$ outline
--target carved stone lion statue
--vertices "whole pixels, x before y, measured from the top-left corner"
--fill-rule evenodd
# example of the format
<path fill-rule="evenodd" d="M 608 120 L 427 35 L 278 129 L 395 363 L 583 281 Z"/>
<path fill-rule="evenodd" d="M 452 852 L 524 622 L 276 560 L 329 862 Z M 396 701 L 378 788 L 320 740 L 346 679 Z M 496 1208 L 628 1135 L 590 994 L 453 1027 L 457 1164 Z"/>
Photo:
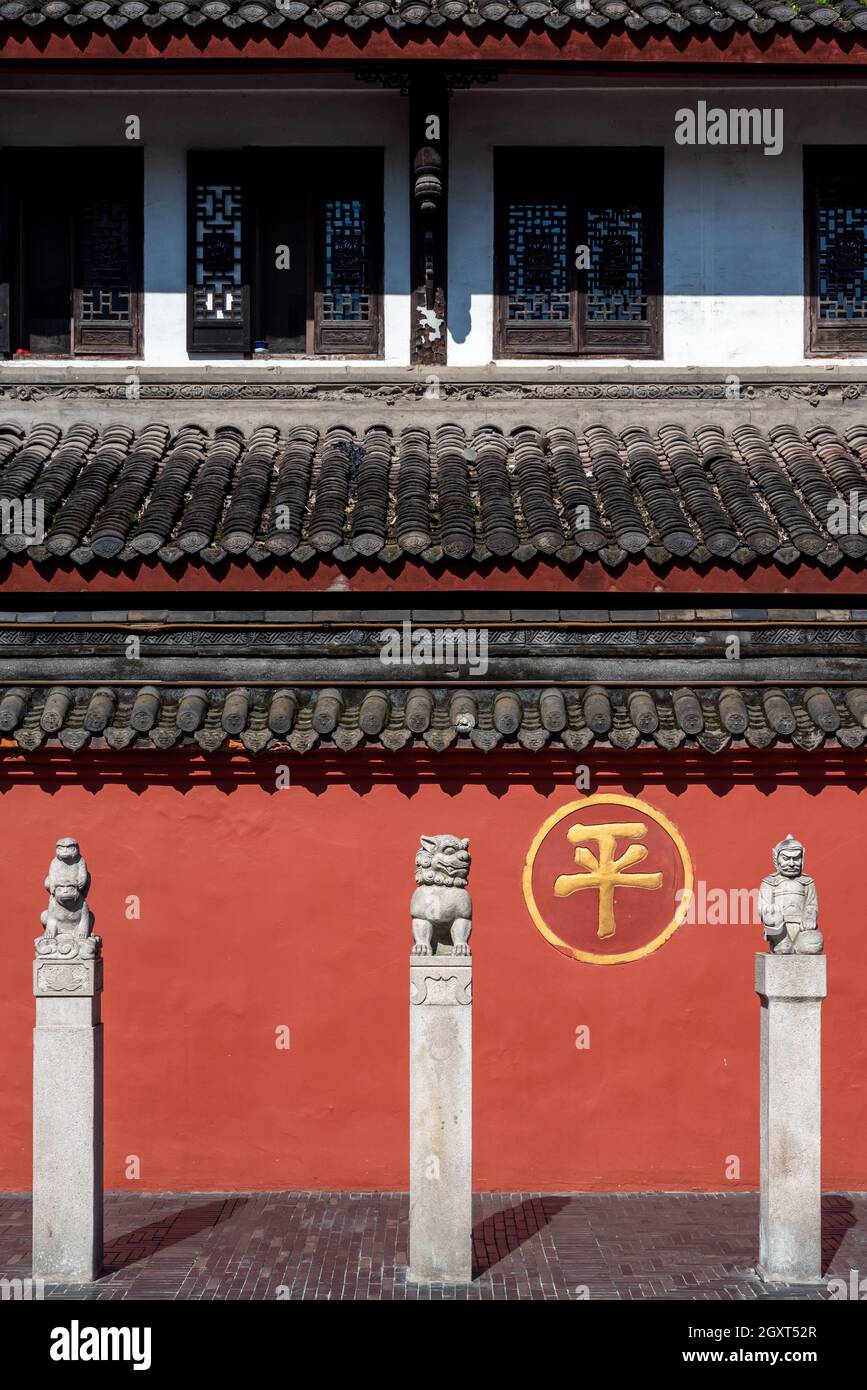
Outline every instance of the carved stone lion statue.
<path fill-rule="evenodd" d="M 410 905 L 414 943 L 412 950 L 416 956 L 450 952 L 455 955 L 470 955 L 469 939 L 472 929 L 472 899 L 466 890 L 471 860 L 468 850 L 469 840 L 447 835 L 421 836 L 421 847 L 417 853 L 415 878 L 418 886 L 413 894 Z"/>
<path fill-rule="evenodd" d="M 58 959 L 92 959 L 100 954 L 101 938 L 92 935 L 93 915 L 90 911 L 85 896 L 90 884 L 90 876 L 76 840 L 68 837 L 59 840 L 44 885 L 50 896 L 48 908 L 40 914 L 40 920 L 44 929 L 42 935 L 35 940 L 36 956 Z"/>

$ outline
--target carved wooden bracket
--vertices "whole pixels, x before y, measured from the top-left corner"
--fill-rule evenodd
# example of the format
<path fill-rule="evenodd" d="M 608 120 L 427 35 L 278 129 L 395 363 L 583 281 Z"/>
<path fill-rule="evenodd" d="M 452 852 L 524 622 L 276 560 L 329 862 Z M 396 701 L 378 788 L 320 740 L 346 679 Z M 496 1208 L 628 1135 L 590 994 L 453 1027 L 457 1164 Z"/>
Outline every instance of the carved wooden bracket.
<path fill-rule="evenodd" d="M 426 69 L 410 81 L 410 136 L 412 311 L 410 360 L 413 364 L 444 365 L 447 359 L 446 338 L 448 116 L 448 88 L 445 73 Z"/>

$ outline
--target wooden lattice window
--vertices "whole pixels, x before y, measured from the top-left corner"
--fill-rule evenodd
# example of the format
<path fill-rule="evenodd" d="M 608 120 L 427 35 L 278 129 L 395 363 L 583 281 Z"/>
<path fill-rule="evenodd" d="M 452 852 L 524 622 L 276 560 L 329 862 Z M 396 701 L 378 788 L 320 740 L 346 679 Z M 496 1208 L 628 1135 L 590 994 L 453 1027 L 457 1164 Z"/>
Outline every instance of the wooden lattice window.
<path fill-rule="evenodd" d="M 495 154 L 496 223 L 495 274 L 497 305 L 495 353 L 498 357 L 551 356 L 659 356 L 661 352 L 661 264 L 662 162 L 659 150 L 571 149 L 558 150 L 500 149 Z"/>
<path fill-rule="evenodd" d="M 197 154 L 189 156 L 188 227 L 188 342 L 190 351 L 216 354 L 240 354 L 249 350 L 250 321 L 249 258 L 248 240 L 249 196 L 242 159 L 229 155 Z"/>
<path fill-rule="evenodd" d="M 133 357 L 141 355 L 142 151 L 97 148 L 49 149 L 5 149 L 0 172 L 0 352 L 40 357 Z"/>
<path fill-rule="evenodd" d="M 268 148 L 221 154 L 193 154 L 189 163 L 189 352 L 243 356 L 257 349 L 275 356 L 320 355 L 377 357 L 382 355 L 382 160 L 380 151 L 281 150 Z"/>
<path fill-rule="evenodd" d="M 805 150 L 805 193 L 806 227 L 805 248 L 806 350 L 809 355 L 846 355 L 867 353 L 867 148 L 855 147 L 812 147 Z"/>
<path fill-rule="evenodd" d="M 320 258 L 319 286 L 315 298 L 315 315 L 316 349 L 320 351 L 343 351 L 348 348 L 369 349 L 375 311 L 372 287 L 370 208 L 365 196 L 335 197 L 325 195 L 321 200 L 317 212 L 317 247 Z"/>

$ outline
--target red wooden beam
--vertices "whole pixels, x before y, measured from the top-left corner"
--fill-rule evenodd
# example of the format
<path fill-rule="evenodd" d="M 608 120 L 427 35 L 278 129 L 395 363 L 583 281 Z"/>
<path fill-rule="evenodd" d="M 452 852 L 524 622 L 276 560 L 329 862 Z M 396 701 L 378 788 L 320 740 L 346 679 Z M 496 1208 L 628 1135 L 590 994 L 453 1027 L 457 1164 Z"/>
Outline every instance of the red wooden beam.
<path fill-rule="evenodd" d="M 0 587 L 8 600 L 16 593 L 49 597 L 54 594 L 104 595 L 141 594 L 185 596 L 243 593 L 248 595 L 315 594 L 341 593 L 348 600 L 355 596 L 445 593 L 480 596 L 484 594 L 538 595 L 551 594 L 691 595 L 706 594 L 733 596 L 746 603 L 760 596 L 807 595 L 816 598 L 864 597 L 864 567 L 843 565 L 828 573 L 816 564 L 804 563 L 782 570 L 772 562 L 756 563 L 745 569 L 721 562 L 697 569 L 682 561 L 654 567 L 645 560 L 628 560 L 613 570 L 596 561 L 565 568 L 543 558 L 523 566 L 491 560 L 478 569 L 470 562 L 431 566 L 406 558 L 388 567 L 364 560 L 348 570 L 327 559 L 300 567 L 274 565 L 261 572 L 249 562 L 225 563 L 212 569 L 200 564 L 165 566 L 155 557 L 122 567 L 114 562 L 82 571 L 68 560 L 41 567 L 22 559 L 0 561 Z"/>
<path fill-rule="evenodd" d="M 478 29 L 394 30 L 374 23 L 357 32 L 335 27 L 313 30 L 303 25 L 285 26 L 276 32 L 249 28 L 239 31 L 156 29 L 132 24 L 117 32 L 97 26 L 59 32 L 8 26 L 0 34 L 0 65 L 77 61 L 140 63 L 218 61 L 231 69 L 237 61 L 269 63 L 279 70 L 295 62 L 344 66 L 367 62 L 404 64 L 409 61 L 519 63 L 558 68 L 562 65 L 605 66 L 668 65 L 675 69 L 743 64 L 749 68 L 850 69 L 867 65 L 867 35 L 859 31 L 848 34 L 819 30 L 803 35 L 781 27 L 760 36 L 741 26 L 721 34 L 697 27 L 680 34 L 630 31 L 615 25 L 601 31 L 572 28 L 553 31 L 538 23 L 515 32 L 497 24 Z"/>

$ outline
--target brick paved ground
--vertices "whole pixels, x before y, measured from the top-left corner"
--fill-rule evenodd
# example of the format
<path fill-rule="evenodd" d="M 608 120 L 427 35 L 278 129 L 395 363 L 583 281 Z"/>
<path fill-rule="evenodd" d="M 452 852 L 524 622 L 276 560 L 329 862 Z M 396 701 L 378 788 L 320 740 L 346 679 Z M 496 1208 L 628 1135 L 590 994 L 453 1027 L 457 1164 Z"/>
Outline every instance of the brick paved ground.
<path fill-rule="evenodd" d="M 405 1278 L 408 1200 L 405 1194 L 258 1193 L 222 1195 L 109 1195 L 106 1200 L 107 1275 L 95 1285 L 47 1287 L 46 1298 L 119 1299 L 572 1299 L 586 1286 L 591 1299 L 814 1299 L 827 1296 L 824 1290 L 761 1285 L 750 1271 L 757 1254 L 758 1195 L 484 1194 L 475 1198 L 476 1279 L 470 1286 L 407 1285 Z M 852 1267 L 867 1276 L 867 1193 L 830 1195 L 823 1199 L 823 1234 L 828 1272 L 847 1278 Z M 0 1277 L 26 1277 L 30 1258 L 30 1200 L 19 1196 L 0 1196 Z"/>

